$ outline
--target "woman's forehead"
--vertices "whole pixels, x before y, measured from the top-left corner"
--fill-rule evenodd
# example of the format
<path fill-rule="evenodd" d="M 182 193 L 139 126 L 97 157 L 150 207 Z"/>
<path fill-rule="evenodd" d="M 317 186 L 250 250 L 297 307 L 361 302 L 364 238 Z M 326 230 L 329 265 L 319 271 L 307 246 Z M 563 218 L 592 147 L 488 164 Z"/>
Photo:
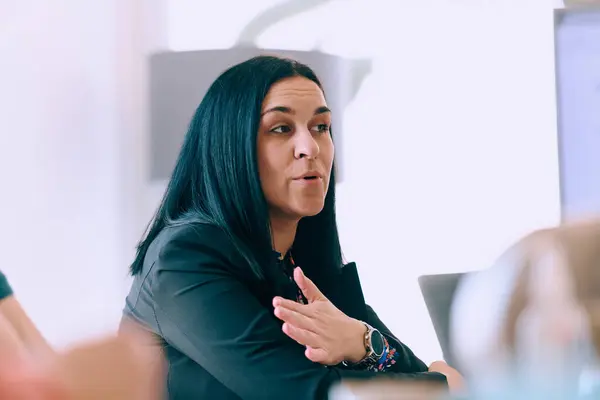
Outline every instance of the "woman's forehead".
<path fill-rule="evenodd" d="M 304 77 L 294 77 L 281 80 L 272 85 L 263 102 L 262 113 L 272 108 L 279 107 L 285 107 L 291 109 L 304 106 L 321 107 L 327 105 L 321 88 L 314 82 Z"/>

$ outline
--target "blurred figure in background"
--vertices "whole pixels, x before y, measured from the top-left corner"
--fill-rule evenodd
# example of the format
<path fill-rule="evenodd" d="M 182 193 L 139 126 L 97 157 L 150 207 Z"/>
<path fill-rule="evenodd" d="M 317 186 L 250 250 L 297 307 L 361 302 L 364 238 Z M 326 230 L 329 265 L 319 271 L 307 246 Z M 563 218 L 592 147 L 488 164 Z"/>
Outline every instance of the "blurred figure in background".
<path fill-rule="evenodd" d="M 63 353 L 56 353 L 42 336 L 14 296 L 6 278 L 0 271 L 0 399 L 21 400 L 73 400 L 80 399 L 95 400 L 143 400 L 160 399 L 162 394 L 162 372 L 153 351 L 137 344 L 145 340 L 142 332 L 131 332 L 120 337 L 111 337 L 81 345 Z"/>
<path fill-rule="evenodd" d="M 25 356 L 44 359 L 52 356 L 54 352 L 50 346 L 30 319 L 14 295 L 13 291 L 4 274 L 0 270 L 0 355 L 17 353 L 21 353 Z"/>
<path fill-rule="evenodd" d="M 452 340 L 460 363 L 459 369 L 467 375 L 471 389 L 482 395 L 510 388 L 511 394 L 546 396 L 543 398 L 575 399 L 579 396 L 598 396 L 598 353 L 600 349 L 600 220 L 589 220 L 538 231 L 524 238 L 504 254 L 493 268 L 474 274 L 460 286 L 453 305 Z"/>

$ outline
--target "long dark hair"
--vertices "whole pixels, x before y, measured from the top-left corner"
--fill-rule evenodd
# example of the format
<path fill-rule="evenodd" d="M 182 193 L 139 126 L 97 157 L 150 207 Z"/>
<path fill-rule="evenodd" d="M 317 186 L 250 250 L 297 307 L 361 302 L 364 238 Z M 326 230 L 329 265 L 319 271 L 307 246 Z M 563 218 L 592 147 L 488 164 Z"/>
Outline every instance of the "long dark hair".
<path fill-rule="evenodd" d="M 274 257 L 267 202 L 261 189 L 257 158 L 257 137 L 263 100 L 274 83 L 289 77 L 302 76 L 316 83 L 322 89 L 321 83 L 309 67 L 293 60 L 269 56 L 259 56 L 233 66 L 218 77 L 209 89 L 195 112 L 186 135 L 173 172 L 160 205 L 137 248 L 137 254 L 130 268 L 133 276 L 141 271 L 149 246 L 163 229 L 169 226 L 196 223 L 206 223 L 216 225 L 226 232 L 249 265 L 255 276 L 261 280 L 265 277 L 263 265 Z M 330 183 L 323 210 L 316 216 L 303 218 L 299 224 L 293 247 L 295 261 L 318 279 L 342 267 L 342 257 L 335 215 L 335 166 L 331 174 Z"/>

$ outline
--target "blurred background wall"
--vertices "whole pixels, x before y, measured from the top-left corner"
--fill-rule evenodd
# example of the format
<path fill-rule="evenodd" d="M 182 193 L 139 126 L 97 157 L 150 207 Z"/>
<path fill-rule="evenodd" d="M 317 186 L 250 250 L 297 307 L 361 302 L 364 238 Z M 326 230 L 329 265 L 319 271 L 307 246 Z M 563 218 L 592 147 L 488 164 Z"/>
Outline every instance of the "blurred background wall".
<path fill-rule="evenodd" d="M 0 16 L 0 124 L 1 128 L 0 171 L 3 187 L 1 203 L 4 226 L 1 233 L 2 269 L 9 278 L 22 302 L 34 320 L 53 343 L 60 346 L 82 337 L 96 334 L 116 327 L 127 286 L 127 264 L 131 260 L 133 246 L 143 227 L 138 216 L 142 194 L 144 144 L 142 107 L 144 54 L 152 37 L 143 27 L 148 25 L 142 5 L 150 6 L 151 2 L 110 0 L 83 2 L 75 0 L 42 1 L 32 0 L 2 0 Z"/>
<path fill-rule="evenodd" d="M 531 229 L 556 224 L 560 219 L 554 65 L 553 12 L 556 2 L 549 0 L 397 0 L 340 0 L 328 2 L 269 27 L 256 41 L 260 47 L 299 50 L 318 48 L 337 55 L 372 59 L 372 71 L 345 115 L 343 144 L 344 180 L 339 186 L 338 213 L 345 258 L 358 262 L 367 299 L 392 330 L 427 362 L 442 356 L 415 279 L 421 274 L 486 268 L 507 245 Z M 2 267 L 29 313 L 52 342 L 58 345 L 116 328 L 128 284 L 127 269 L 136 243 L 160 197 L 164 185 L 147 180 L 146 54 L 156 50 L 193 50 L 232 47 L 246 24 L 261 12 L 282 1 L 112 0 L 85 2 L 74 0 L 0 0 L 0 100 L 2 204 L 4 227 L 1 235 Z"/>

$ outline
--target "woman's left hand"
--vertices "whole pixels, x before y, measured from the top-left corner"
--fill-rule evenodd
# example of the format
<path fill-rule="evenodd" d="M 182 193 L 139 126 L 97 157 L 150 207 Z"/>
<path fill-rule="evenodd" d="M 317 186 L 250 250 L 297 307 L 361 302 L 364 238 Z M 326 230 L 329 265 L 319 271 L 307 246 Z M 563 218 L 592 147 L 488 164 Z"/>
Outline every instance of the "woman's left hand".
<path fill-rule="evenodd" d="M 365 326 L 362 322 L 347 316 L 337 308 L 325 297 L 311 280 L 306 277 L 300 268 L 295 268 L 294 273 L 294 279 L 308 301 L 306 305 L 290 300 L 279 297 L 274 298 L 273 303 L 275 316 L 284 322 L 282 329 L 285 334 L 306 347 L 305 356 L 312 361 L 326 365 L 336 365 L 343 361 L 356 363 L 362 360 L 366 354 L 364 343 Z"/>
<path fill-rule="evenodd" d="M 451 392 L 456 393 L 460 393 L 464 394 L 466 387 L 464 379 L 460 374 L 460 373 L 451 367 L 443 361 L 436 361 L 431 364 L 428 368 L 429 372 L 435 372 L 440 373 L 446 376 L 449 388 Z"/>

